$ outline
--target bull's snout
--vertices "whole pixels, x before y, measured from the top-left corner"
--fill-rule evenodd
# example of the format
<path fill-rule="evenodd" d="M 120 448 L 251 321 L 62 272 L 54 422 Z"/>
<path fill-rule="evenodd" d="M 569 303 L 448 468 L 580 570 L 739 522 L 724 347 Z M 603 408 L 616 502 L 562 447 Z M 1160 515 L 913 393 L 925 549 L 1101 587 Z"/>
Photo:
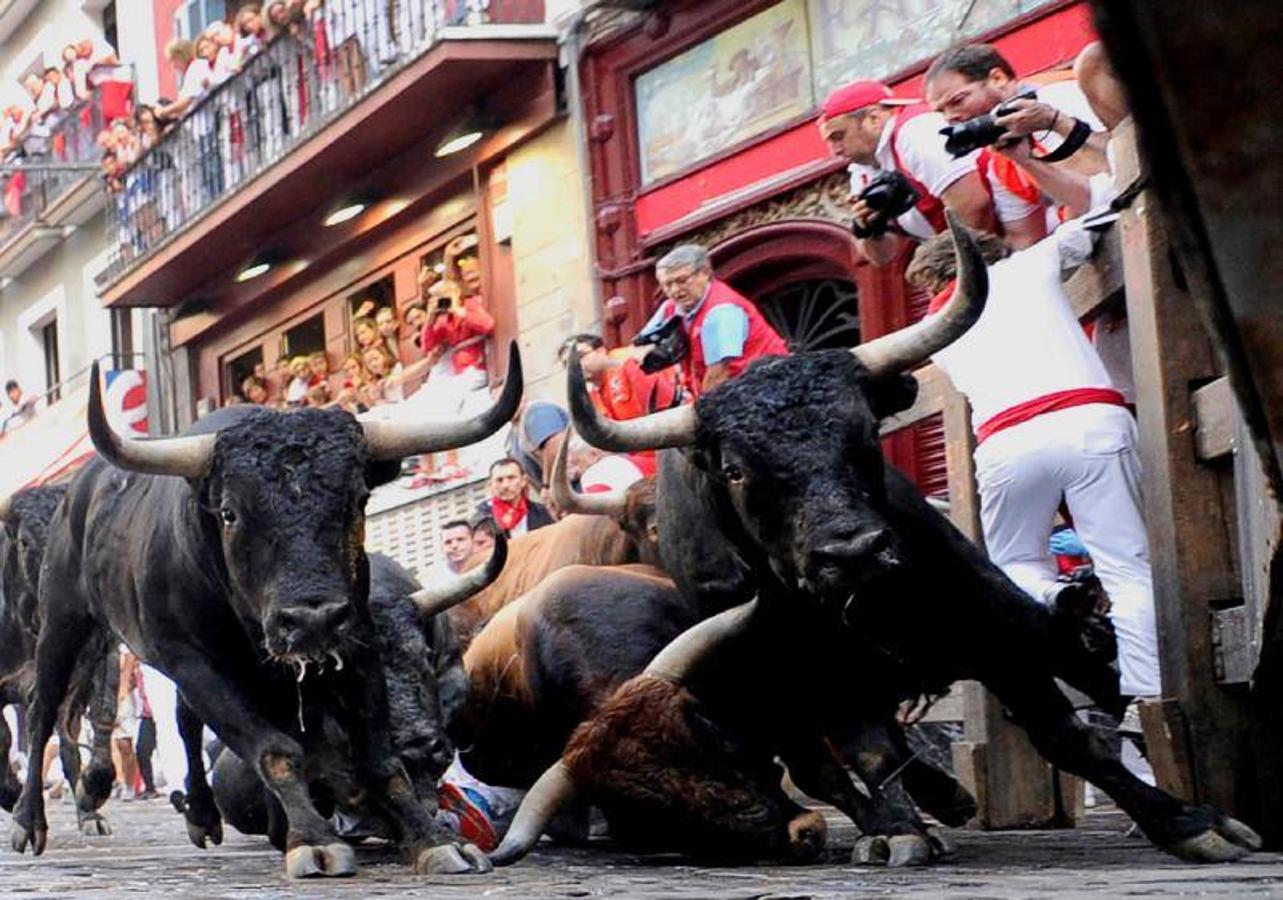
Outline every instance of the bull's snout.
<path fill-rule="evenodd" d="M 824 593 L 844 590 L 857 583 L 883 575 L 899 566 L 900 560 L 891 531 L 884 528 L 849 530 L 848 532 L 830 535 L 810 552 L 808 562 L 808 578 Z"/>
<path fill-rule="evenodd" d="M 343 600 L 336 600 L 327 597 L 292 602 L 276 610 L 267 623 L 269 638 L 284 655 L 307 654 L 327 651 L 336 645 L 346 628 L 352 613 L 351 604 Z"/>

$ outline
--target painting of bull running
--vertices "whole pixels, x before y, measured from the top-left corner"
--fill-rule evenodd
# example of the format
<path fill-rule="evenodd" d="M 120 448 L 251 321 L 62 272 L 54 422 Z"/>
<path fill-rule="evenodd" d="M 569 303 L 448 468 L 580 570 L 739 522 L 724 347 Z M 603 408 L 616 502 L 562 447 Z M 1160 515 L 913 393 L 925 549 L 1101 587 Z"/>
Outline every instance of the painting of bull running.
<path fill-rule="evenodd" d="M 919 59 L 963 39 L 981 34 L 1051 0 L 784 0 L 638 76 L 634 85 L 642 182 L 650 185 L 809 112 L 833 89 L 856 78 L 886 79 L 904 68 L 906 60 Z"/>

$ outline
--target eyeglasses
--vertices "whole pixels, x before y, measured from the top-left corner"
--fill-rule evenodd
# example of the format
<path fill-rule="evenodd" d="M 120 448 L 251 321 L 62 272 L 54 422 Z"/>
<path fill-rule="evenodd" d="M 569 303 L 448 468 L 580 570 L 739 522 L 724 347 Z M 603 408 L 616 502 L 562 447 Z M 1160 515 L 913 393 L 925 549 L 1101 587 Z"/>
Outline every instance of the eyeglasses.
<path fill-rule="evenodd" d="M 695 277 L 700 274 L 700 270 L 693 270 L 688 271 L 683 274 L 673 274 L 661 276 L 657 276 L 660 287 L 666 294 L 670 294 L 675 290 L 688 286 Z"/>

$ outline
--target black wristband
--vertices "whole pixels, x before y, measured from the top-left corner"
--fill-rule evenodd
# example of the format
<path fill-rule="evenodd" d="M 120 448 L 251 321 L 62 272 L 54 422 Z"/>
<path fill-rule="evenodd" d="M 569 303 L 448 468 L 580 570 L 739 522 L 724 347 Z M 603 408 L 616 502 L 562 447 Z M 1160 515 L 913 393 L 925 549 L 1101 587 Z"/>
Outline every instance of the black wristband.
<path fill-rule="evenodd" d="M 1091 125 L 1075 117 L 1073 127 L 1070 132 L 1056 149 L 1043 155 L 1033 157 L 1036 161 L 1051 163 L 1062 161 L 1072 155 L 1085 144 L 1092 134 Z"/>

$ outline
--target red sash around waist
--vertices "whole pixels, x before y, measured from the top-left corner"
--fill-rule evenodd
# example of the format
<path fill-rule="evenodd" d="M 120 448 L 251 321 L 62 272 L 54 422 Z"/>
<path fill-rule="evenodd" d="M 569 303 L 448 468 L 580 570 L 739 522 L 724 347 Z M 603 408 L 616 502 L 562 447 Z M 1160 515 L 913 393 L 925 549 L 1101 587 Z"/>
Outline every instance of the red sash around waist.
<path fill-rule="evenodd" d="M 1081 388 L 1056 392 L 1034 398 L 1016 405 L 994 415 L 978 426 L 976 430 L 976 442 L 978 446 L 994 434 L 1047 413 L 1089 404 L 1105 404 L 1119 406 L 1126 406 L 1125 398 L 1117 390 L 1105 388 Z"/>

